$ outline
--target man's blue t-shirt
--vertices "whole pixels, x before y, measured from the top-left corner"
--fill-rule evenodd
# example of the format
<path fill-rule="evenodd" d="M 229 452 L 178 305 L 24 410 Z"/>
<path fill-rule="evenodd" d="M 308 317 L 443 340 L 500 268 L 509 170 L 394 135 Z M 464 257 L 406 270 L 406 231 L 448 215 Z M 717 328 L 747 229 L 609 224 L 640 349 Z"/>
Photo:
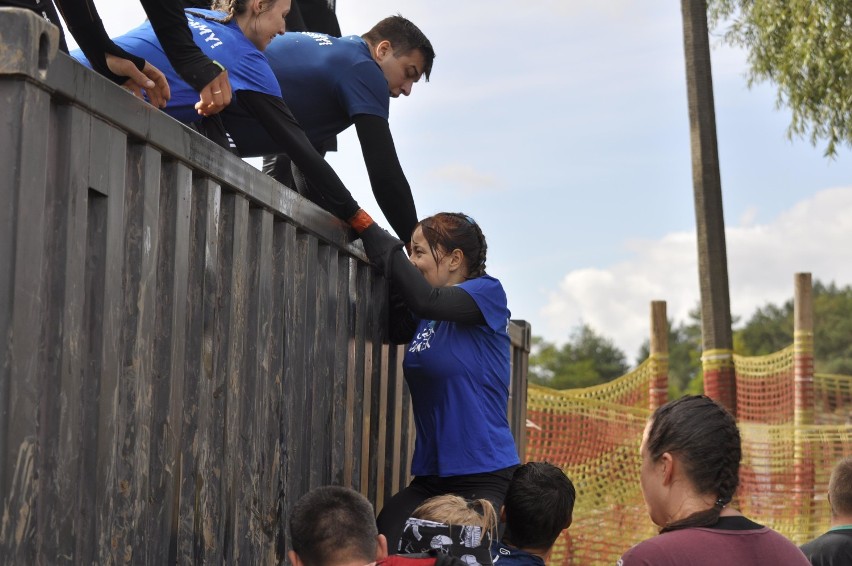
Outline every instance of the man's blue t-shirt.
<path fill-rule="evenodd" d="M 507 418 L 507 409 L 510 380 L 510 341 L 507 331 L 510 315 L 504 290 L 498 279 L 485 275 L 458 285 L 472 296 L 486 320 L 486 325 L 472 325 L 441 321 L 421 320 L 414 338 L 407 347 L 403 364 L 405 377 L 410 389 L 416 427 L 416 442 L 412 465 L 412 475 L 454 476 L 494 471 L 518 464 L 519 460 Z"/>
<path fill-rule="evenodd" d="M 236 97 L 239 90 L 250 90 L 281 97 L 280 88 L 263 53 L 245 37 L 234 19 L 224 24 L 192 14 L 202 14 L 221 19 L 227 14 L 210 10 L 192 9 L 185 14 L 195 42 L 207 56 L 223 65 L 227 69 L 232 91 Z M 129 52 L 145 59 L 164 73 L 170 86 L 171 97 L 164 111 L 175 118 L 185 123 L 197 121 L 200 117 L 194 107 L 199 98 L 199 94 L 179 76 L 168 60 L 150 24 L 147 20 L 138 27 L 114 39 L 115 43 Z M 76 50 L 71 55 L 87 66 L 92 67 L 80 50 Z"/>
<path fill-rule="evenodd" d="M 285 101 L 313 144 L 318 145 L 349 127 L 353 122 L 353 117 L 359 114 L 375 115 L 388 120 L 390 95 L 387 82 L 381 69 L 371 56 L 369 46 L 358 35 L 340 38 L 312 32 L 290 32 L 273 39 L 266 51 L 267 58 L 280 86 Z"/>
<path fill-rule="evenodd" d="M 545 566 L 544 560 L 540 557 L 516 548 L 507 546 L 500 541 L 495 541 L 490 548 L 494 566 Z"/>

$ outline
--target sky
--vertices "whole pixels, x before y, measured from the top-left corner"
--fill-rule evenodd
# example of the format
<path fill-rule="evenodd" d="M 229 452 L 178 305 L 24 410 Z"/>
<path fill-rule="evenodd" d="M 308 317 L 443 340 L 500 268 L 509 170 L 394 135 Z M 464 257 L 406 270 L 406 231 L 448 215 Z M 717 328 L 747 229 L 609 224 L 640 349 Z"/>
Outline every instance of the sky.
<path fill-rule="evenodd" d="M 529 0 L 520 4 L 506 1 L 338 0 L 337 11 L 343 35 L 362 34 L 383 17 L 399 13 L 414 22 L 430 39 L 437 53 L 430 81 L 416 84 L 411 95 L 391 101 L 390 123 L 397 150 L 421 217 L 443 211 L 463 211 L 478 220 L 488 240 L 488 272 L 504 282 L 513 318 L 530 321 L 533 334 L 560 345 L 583 323 L 614 342 L 632 363 L 649 332 L 650 301 L 666 300 L 669 317 L 679 323 L 700 303 L 681 16 L 678 3 L 617 0 Z M 746 86 L 746 53 L 722 45 L 718 29 L 711 37 L 714 90 L 727 245 L 732 314 L 745 322 L 758 307 L 791 299 L 795 272 L 811 272 L 815 280 L 852 285 L 852 149 L 843 146 L 834 160 L 823 157 L 824 145 L 786 137 L 790 111 L 776 108 L 776 92 L 771 84 Z M 354 128 L 339 136 L 339 151 L 327 158 L 362 206 L 383 222 L 372 194 Z M 138 2 L 96 2 L 109 33 L 114 36 L 139 24 L 145 16 Z"/>

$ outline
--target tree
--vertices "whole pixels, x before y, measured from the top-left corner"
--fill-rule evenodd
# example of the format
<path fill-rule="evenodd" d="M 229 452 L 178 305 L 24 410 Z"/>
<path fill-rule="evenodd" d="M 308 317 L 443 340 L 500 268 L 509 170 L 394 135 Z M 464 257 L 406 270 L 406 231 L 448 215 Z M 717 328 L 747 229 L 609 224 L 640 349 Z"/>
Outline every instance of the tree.
<path fill-rule="evenodd" d="M 819 373 L 834 373 L 852 375 L 852 310 L 852 286 L 839 288 L 833 283 L 826 285 L 818 281 L 813 286 L 814 316 L 814 345 L 815 371 Z M 775 352 L 793 343 L 793 303 L 792 299 L 779 306 L 770 303 L 755 312 L 742 329 L 738 331 L 735 340 L 737 353 L 748 356 L 763 355 Z"/>
<path fill-rule="evenodd" d="M 852 145 L 852 4 L 847 0 L 709 0 L 709 15 L 714 28 L 728 24 L 723 36 L 726 43 L 744 48 L 748 53 L 748 85 L 770 80 L 777 88 L 777 106 L 789 108 L 793 112 L 787 136 L 808 136 L 815 146 L 818 140 L 826 140 L 825 156 L 835 156 L 838 144 Z"/>
<path fill-rule="evenodd" d="M 668 394 L 670 399 L 676 399 L 687 393 L 694 394 L 703 393 L 703 381 L 701 360 L 702 344 L 700 313 L 700 305 L 689 312 L 689 320 L 675 325 L 673 321 L 669 319 L 668 350 Z M 642 343 L 637 358 L 637 365 L 649 357 L 650 353 L 650 346 L 647 340 Z"/>
<path fill-rule="evenodd" d="M 626 373 L 628 369 L 625 354 L 609 339 L 598 334 L 589 326 L 584 324 L 572 333 L 569 342 L 560 347 L 546 341 L 539 337 L 534 337 L 529 362 L 529 381 L 557 389 L 587 387 L 610 381 Z"/>

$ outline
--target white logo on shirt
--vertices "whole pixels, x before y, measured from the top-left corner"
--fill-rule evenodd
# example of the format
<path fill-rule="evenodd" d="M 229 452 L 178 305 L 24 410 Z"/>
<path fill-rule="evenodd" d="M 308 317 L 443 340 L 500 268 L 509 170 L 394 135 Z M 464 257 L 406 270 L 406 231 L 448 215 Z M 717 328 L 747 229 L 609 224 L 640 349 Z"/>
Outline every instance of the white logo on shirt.
<path fill-rule="evenodd" d="M 435 333 L 434 327 L 435 325 L 435 321 L 429 321 L 429 322 L 424 330 L 416 335 L 412 341 L 408 352 L 414 353 L 421 352 L 430 348 L 430 342 Z"/>

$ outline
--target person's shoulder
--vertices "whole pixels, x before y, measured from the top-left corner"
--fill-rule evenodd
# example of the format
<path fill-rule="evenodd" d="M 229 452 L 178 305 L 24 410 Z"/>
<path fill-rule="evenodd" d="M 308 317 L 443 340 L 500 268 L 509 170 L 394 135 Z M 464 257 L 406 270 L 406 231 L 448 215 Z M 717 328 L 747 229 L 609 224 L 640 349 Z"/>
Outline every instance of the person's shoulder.
<path fill-rule="evenodd" d="M 493 543 L 491 550 L 494 566 L 544 566 L 545 564 L 541 558 L 514 547 L 509 546 L 500 541 Z"/>
<path fill-rule="evenodd" d="M 674 531 L 652 537 L 638 543 L 626 551 L 618 561 L 616 566 L 675 566 L 671 552 L 672 548 L 680 548 L 685 544 L 689 544 L 690 529 Z"/>
<path fill-rule="evenodd" d="M 467 290 L 496 290 L 503 291 L 503 287 L 501 282 L 498 279 L 487 274 L 483 274 L 482 276 L 466 280 L 458 285 Z"/>

